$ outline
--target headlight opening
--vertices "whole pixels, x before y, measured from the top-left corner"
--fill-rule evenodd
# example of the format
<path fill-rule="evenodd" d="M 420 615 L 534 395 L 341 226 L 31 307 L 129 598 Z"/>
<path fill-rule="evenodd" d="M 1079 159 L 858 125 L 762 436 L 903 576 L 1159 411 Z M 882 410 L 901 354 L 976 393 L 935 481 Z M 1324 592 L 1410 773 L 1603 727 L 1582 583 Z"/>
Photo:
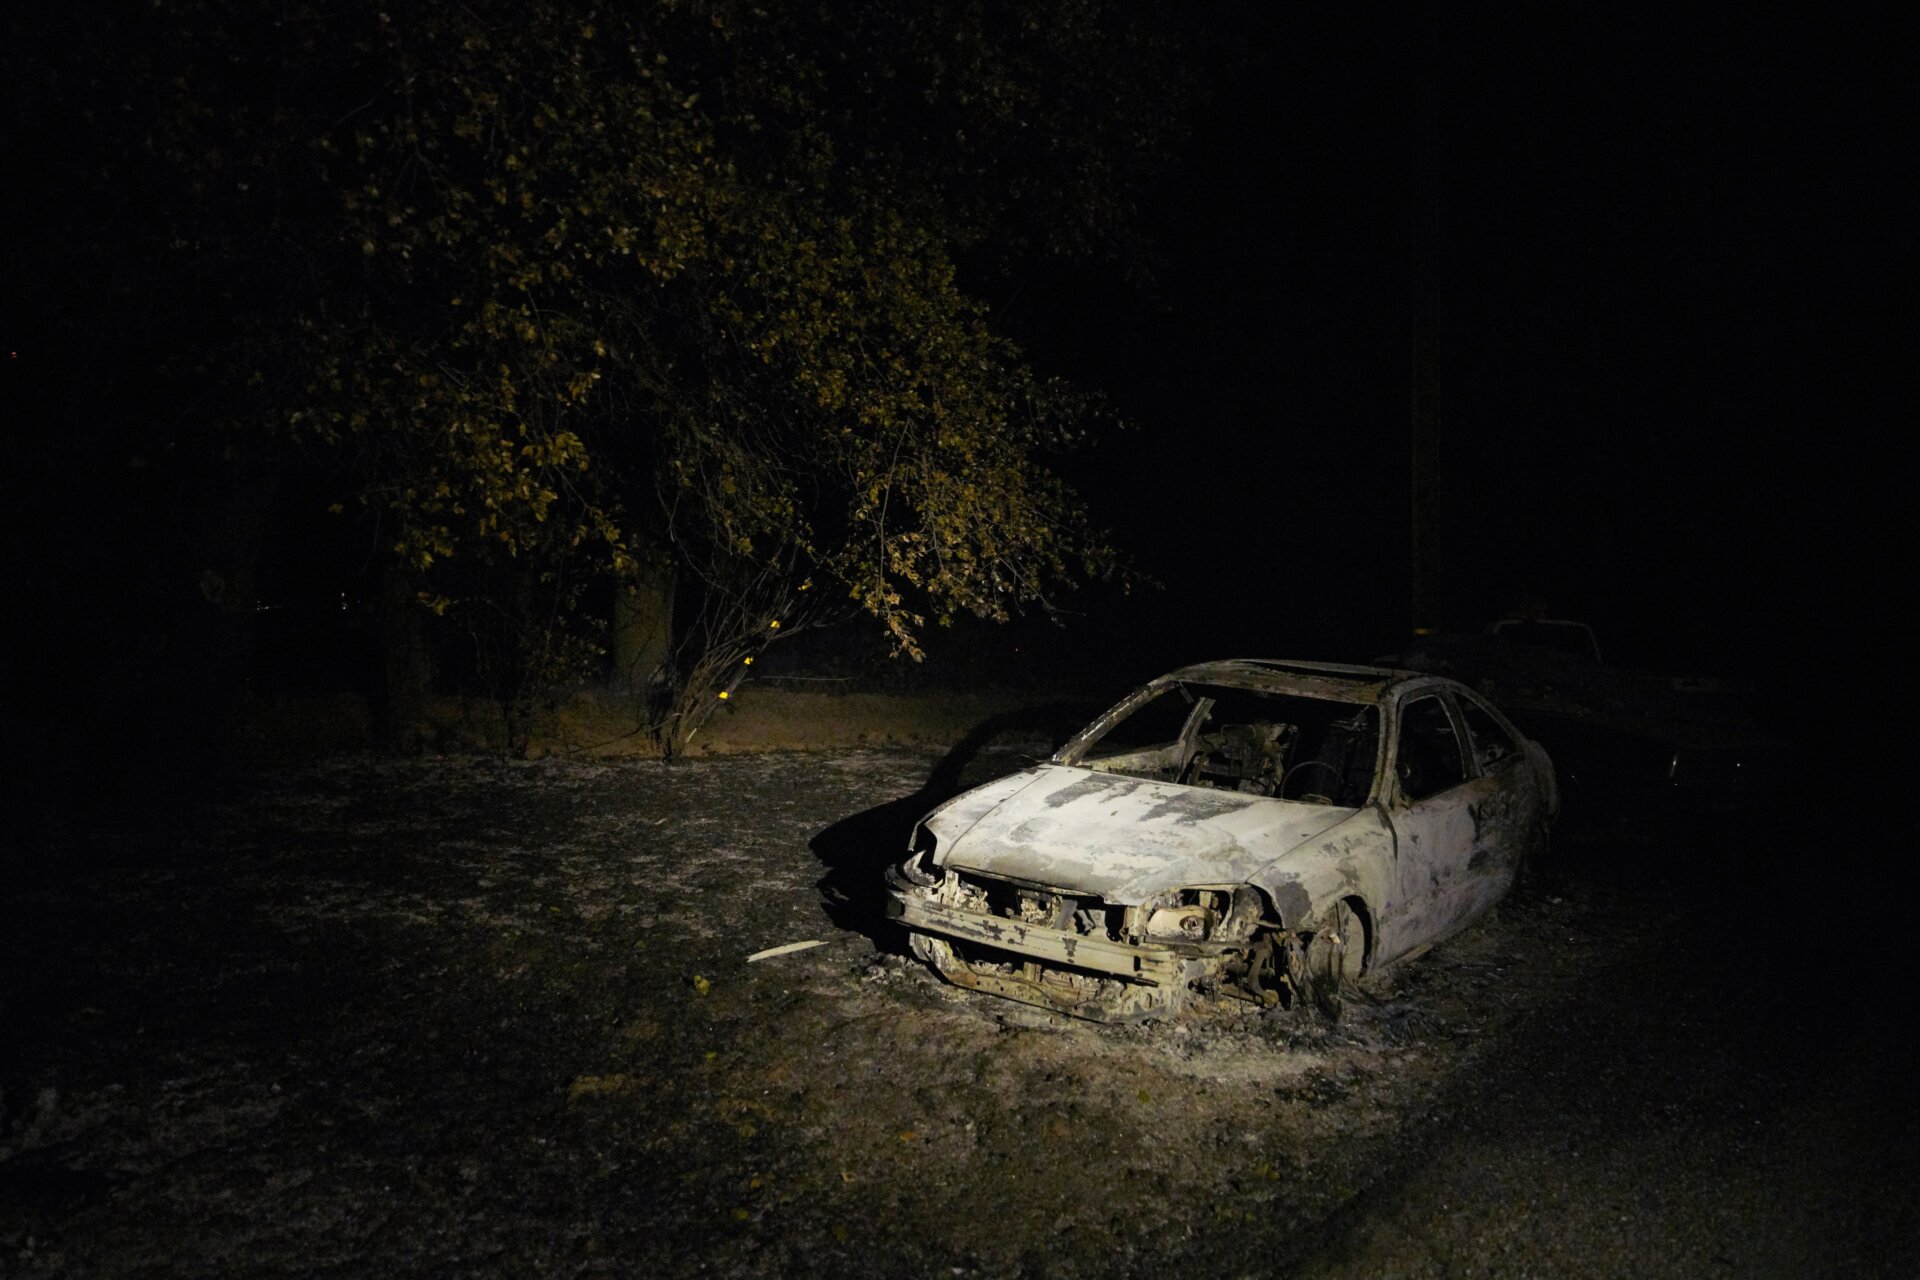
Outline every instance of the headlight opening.
<path fill-rule="evenodd" d="M 1170 891 L 1156 896 L 1141 906 L 1139 918 L 1142 922 L 1142 934 L 1146 940 L 1161 942 L 1203 942 L 1211 940 L 1227 920 L 1231 910 L 1233 897 L 1229 890 L 1190 888 Z"/>

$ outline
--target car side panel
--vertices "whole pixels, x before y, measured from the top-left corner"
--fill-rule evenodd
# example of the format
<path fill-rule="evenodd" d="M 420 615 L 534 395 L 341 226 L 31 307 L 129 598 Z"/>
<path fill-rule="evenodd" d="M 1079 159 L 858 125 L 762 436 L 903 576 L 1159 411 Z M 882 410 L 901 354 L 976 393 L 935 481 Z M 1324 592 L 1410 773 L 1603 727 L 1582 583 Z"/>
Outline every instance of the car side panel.
<path fill-rule="evenodd" d="M 1330 829 L 1271 862 L 1248 880 L 1266 893 L 1279 913 L 1280 921 L 1288 930 L 1310 925 L 1342 898 L 1359 898 L 1370 915 L 1378 912 L 1389 891 L 1393 862 L 1393 832 L 1377 805 L 1369 805 Z"/>

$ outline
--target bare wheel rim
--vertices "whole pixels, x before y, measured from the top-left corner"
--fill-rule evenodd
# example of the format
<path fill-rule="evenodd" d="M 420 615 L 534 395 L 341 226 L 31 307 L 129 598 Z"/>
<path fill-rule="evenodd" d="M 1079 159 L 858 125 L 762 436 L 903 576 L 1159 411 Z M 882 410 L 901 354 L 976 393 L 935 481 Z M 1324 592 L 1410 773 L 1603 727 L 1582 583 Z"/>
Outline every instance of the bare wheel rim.
<path fill-rule="evenodd" d="M 1328 911 L 1320 929 L 1313 936 L 1308 946 L 1308 965 L 1310 974 L 1316 981 L 1351 982 L 1359 977 L 1364 963 L 1364 931 L 1360 920 L 1344 901 Z"/>
<path fill-rule="evenodd" d="M 1360 975 L 1364 961 L 1365 940 L 1363 923 L 1343 900 L 1331 908 L 1307 945 L 1304 960 L 1305 975 L 1314 999 L 1328 1014 L 1338 1016 L 1342 1000 L 1342 990 Z"/>

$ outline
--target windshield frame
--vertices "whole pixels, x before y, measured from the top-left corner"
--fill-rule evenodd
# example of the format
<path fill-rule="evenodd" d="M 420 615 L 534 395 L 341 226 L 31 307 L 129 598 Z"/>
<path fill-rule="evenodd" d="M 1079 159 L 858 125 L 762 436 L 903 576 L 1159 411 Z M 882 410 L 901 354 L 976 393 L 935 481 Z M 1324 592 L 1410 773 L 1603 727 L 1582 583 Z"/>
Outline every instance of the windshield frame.
<path fill-rule="evenodd" d="M 1353 809 L 1382 800 L 1382 757 L 1389 748 L 1390 718 L 1381 700 L 1361 692 L 1330 689 L 1320 681 L 1291 682 L 1243 681 L 1222 678 L 1217 674 L 1192 671 L 1162 677 L 1136 689 L 1081 730 L 1051 757 L 1050 764 L 1097 770 L 1099 763 L 1088 758 L 1113 729 L 1156 698 L 1182 694 L 1191 705 L 1177 737 L 1168 747 L 1177 746 L 1179 755 L 1191 757 L 1204 717 L 1209 714 L 1216 700 L 1209 691 L 1229 690 L 1258 697 L 1318 702 L 1346 708 L 1352 715 L 1372 714 L 1374 750 L 1366 796 L 1358 805 L 1334 806 Z M 1170 785 L 1193 786 L 1186 782 L 1152 779 Z M 1113 769 L 1123 776 L 1147 776 Z M 1300 803 L 1297 797 L 1284 802 Z"/>

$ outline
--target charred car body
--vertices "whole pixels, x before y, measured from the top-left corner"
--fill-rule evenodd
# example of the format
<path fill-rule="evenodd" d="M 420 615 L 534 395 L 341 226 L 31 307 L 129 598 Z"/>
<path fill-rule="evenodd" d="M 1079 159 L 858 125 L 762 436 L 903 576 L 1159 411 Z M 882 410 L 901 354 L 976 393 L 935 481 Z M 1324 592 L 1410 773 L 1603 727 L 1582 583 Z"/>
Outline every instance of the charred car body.
<path fill-rule="evenodd" d="M 891 913 L 908 929 L 913 953 L 955 984 L 1083 1017 L 1113 1020 L 1174 1014 L 1200 993 L 1274 1006 L 1310 997 L 1329 1004 L 1346 981 L 1423 949 L 1477 919 L 1507 891 L 1523 858 L 1543 845 L 1559 801 L 1546 754 L 1475 693 L 1446 678 L 1390 669 L 1269 660 L 1237 660 L 1191 666 L 1148 683 L 1096 720 L 1046 762 L 965 793 L 930 812 L 916 828 L 909 857 L 888 872 Z"/>

